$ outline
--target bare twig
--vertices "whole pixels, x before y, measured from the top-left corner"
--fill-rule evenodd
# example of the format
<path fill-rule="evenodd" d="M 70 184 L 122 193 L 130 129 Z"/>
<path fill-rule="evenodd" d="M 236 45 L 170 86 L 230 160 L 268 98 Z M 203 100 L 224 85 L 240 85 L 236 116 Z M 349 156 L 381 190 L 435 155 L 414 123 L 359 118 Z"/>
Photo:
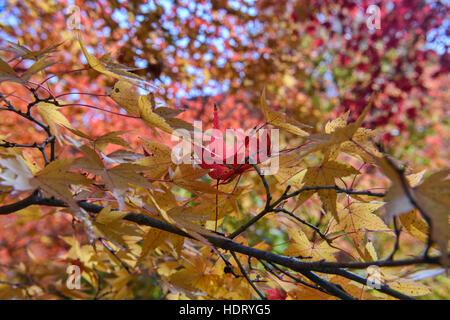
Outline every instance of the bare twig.
<path fill-rule="evenodd" d="M 230 251 L 230 252 L 237 264 L 242 274 L 251 286 L 260 297 L 263 300 L 267 299 L 266 298 L 266 296 L 260 291 L 249 277 L 247 273 L 240 262 L 236 255 L 233 251 Z"/>
<path fill-rule="evenodd" d="M 309 223 L 291 212 L 283 208 L 279 208 L 272 210 L 275 212 L 282 212 L 287 214 L 296 220 L 305 225 L 309 227 L 315 231 L 320 237 L 328 243 L 330 243 L 333 241 L 329 239 L 328 239 L 325 234 L 322 233 L 319 228 Z"/>

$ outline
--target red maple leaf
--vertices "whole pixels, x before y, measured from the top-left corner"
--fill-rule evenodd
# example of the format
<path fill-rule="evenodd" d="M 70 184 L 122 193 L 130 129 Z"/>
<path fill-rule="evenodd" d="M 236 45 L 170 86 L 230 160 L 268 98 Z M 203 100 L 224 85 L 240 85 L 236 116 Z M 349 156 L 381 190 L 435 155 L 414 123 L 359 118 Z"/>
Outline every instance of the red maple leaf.
<path fill-rule="evenodd" d="M 288 297 L 287 296 L 286 292 L 283 292 L 283 294 L 279 288 L 274 288 L 276 289 L 266 289 L 267 295 L 268 293 L 267 300 L 284 300 Z"/>
<path fill-rule="evenodd" d="M 229 129 L 237 138 L 237 144 L 234 140 L 233 143 L 225 142 L 223 138 L 223 133 L 220 129 L 217 107 L 214 105 L 214 118 L 213 127 L 216 133 L 221 133 L 216 136 L 212 135 L 208 148 L 204 147 L 194 146 L 194 149 L 197 156 L 201 157 L 200 167 L 204 169 L 212 169 L 208 174 L 211 178 L 219 181 L 228 182 L 238 175 L 246 171 L 252 167 L 251 158 L 256 164 L 267 160 L 271 154 L 270 134 L 265 130 L 260 134 L 255 134 L 260 129 L 244 133 L 243 130 Z M 227 157 L 230 153 L 232 155 Z"/>

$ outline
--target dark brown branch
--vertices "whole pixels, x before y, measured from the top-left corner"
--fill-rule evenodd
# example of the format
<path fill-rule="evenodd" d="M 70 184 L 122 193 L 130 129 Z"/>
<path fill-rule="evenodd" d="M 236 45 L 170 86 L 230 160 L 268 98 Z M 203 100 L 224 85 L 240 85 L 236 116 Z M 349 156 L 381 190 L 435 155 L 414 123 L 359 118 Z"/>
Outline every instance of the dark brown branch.
<path fill-rule="evenodd" d="M 317 286 L 308 283 L 299 278 L 292 275 L 288 272 L 280 268 L 276 265 L 272 263 L 268 262 L 272 268 L 269 267 L 263 260 L 259 260 L 266 270 L 267 270 L 276 276 L 281 280 L 284 280 L 273 271 L 276 270 L 284 275 L 285 275 L 298 283 L 319 291 L 326 293 L 323 289 Z"/>
<path fill-rule="evenodd" d="M 326 273 L 331 273 L 336 274 L 364 285 L 367 285 L 368 281 L 369 280 L 365 278 L 358 275 L 347 270 L 341 269 L 336 269 L 334 270 L 330 270 Z M 414 298 L 392 289 L 388 286 L 380 283 L 380 288 L 376 290 L 401 300 L 414 300 Z"/>
<path fill-rule="evenodd" d="M 55 136 L 50 136 L 50 137 L 40 144 L 39 144 L 35 142 L 32 144 L 24 144 L 16 143 L 4 140 L 1 140 L 4 142 L 0 143 L 0 147 L 9 148 L 35 148 L 39 150 L 41 152 L 45 162 L 45 164 L 49 164 L 49 161 L 45 152 L 45 148 L 49 143 L 53 143 L 55 139 Z"/>
<path fill-rule="evenodd" d="M 307 186 L 297 190 L 285 196 L 283 200 L 296 196 L 302 192 L 307 191 L 329 190 L 332 189 L 336 190 L 337 193 L 344 193 L 350 195 L 364 195 L 376 197 L 383 197 L 386 195 L 383 193 L 375 193 L 368 190 L 359 191 L 344 189 L 339 187 L 335 185 L 331 185 L 329 186 Z"/>
<path fill-rule="evenodd" d="M 55 150 L 56 146 L 56 140 L 54 136 L 51 131 L 50 126 L 46 125 L 35 118 L 31 113 L 32 107 L 36 105 L 40 102 L 52 103 L 56 105 L 59 105 L 58 101 L 50 97 L 43 99 L 39 97 L 35 89 L 33 88 L 28 88 L 32 93 L 35 99 L 27 105 L 27 112 L 22 112 L 21 110 L 17 109 L 0 93 L 0 99 L 5 103 L 7 108 L 2 108 L 1 110 L 11 111 L 28 120 L 34 123 L 40 127 L 45 131 L 48 137 L 41 145 L 32 146 L 39 149 L 43 156 L 46 165 L 55 160 L 56 158 Z M 50 143 L 50 161 L 47 157 L 45 150 L 45 146 Z M 5 142 L 4 147 L 12 143 Z"/>
<path fill-rule="evenodd" d="M 333 283 L 322 278 L 311 271 L 299 271 L 299 272 L 322 288 L 328 293 L 344 300 L 355 300 L 357 299 L 350 295 L 346 292 L 339 286 Z"/>
<path fill-rule="evenodd" d="M 29 196 L 21 200 L 11 204 L 2 206 L 0 208 L 0 215 L 4 215 L 16 212 L 23 209 L 38 202 L 40 198 L 38 196 L 38 191 L 36 190 Z"/>

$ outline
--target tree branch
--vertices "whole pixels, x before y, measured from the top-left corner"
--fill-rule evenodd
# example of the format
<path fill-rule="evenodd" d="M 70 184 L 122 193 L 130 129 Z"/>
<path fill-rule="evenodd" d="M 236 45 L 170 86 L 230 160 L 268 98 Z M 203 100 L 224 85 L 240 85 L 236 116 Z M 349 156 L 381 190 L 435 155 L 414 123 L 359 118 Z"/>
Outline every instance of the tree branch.
<path fill-rule="evenodd" d="M 345 272 L 342 268 L 357 269 L 364 269 L 370 266 L 388 267 L 412 265 L 417 264 L 439 264 L 440 257 L 419 257 L 408 259 L 386 261 L 388 260 L 381 260 L 370 262 L 338 262 L 316 261 L 303 261 L 295 258 L 279 255 L 268 251 L 264 251 L 237 243 L 228 238 L 209 234 L 201 234 L 207 240 L 215 247 L 239 253 L 286 267 L 292 270 L 300 273 L 329 292 L 334 295 L 338 294 L 342 298 L 350 298 L 345 292 L 335 291 L 340 289 L 334 285 L 324 282 L 325 280 L 315 274 L 313 271 L 322 273 L 337 274 L 347 277 L 355 277 Z M 138 213 L 129 213 L 124 219 L 138 224 L 152 227 L 195 240 L 190 234 L 164 221 L 160 220 Z M 61 200 L 50 198 L 39 198 L 39 194 L 36 190 L 32 195 L 14 204 L 0 207 L 0 213 L 5 214 L 13 212 L 34 204 L 58 207 L 66 207 L 67 205 Z M 84 201 L 77 201 L 80 207 L 92 213 L 98 213 L 104 208 L 102 206 Z M 396 294 L 396 298 L 402 296 L 387 286 L 383 286 L 381 292 L 391 295 Z"/>

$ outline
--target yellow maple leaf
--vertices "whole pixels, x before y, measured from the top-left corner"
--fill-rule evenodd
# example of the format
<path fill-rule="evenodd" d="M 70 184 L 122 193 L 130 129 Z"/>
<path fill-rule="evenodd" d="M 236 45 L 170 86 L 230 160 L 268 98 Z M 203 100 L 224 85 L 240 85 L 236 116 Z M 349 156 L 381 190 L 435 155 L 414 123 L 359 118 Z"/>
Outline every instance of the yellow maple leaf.
<path fill-rule="evenodd" d="M 306 236 L 305 232 L 299 231 L 289 231 L 293 241 L 285 250 L 282 254 L 293 257 L 298 257 L 301 259 L 307 259 L 311 261 L 317 261 L 325 259 L 327 261 L 336 261 L 335 257 L 332 255 L 338 251 L 338 250 L 330 246 L 326 241 L 318 240 L 317 242 L 311 243 Z"/>
<path fill-rule="evenodd" d="M 172 133 L 173 131 L 172 127 L 167 123 L 165 119 L 152 111 L 151 103 L 147 96 L 141 95 L 138 100 L 138 104 L 140 116 L 143 119 L 145 123 L 152 127 L 156 127 L 168 133 Z"/>
<path fill-rule="evenodd" d="M 303 179 L 304 187 L 323 186 L 331 186 L 335 185 L 335 179 L 340 178 L 359 173 L 360 172 L 348 164 L 341 162 L 332 160 L 328 161 L 326 160 L 319 166 L 308 168 Z M 325 208 L 330 211 L 337 220 L 339 219 L 336 208 L 337 194 L 335 189 L 325 189 L 323 190 L 317 190 L 318 194 Z M 305 191 L 300 194 L 296 205 L 297 207 L 303 203 L 313 195 L 317 191 Z"/>
<path fill-rule="evenodd" d="M 380 153 L 372 146 L 367 144 L 367 142 L 378 133 L 374 130 L 358 127 L 351 137 L 352 141 L 345 141 L 341 143 L 338 143 L 325 150 L 325 152 L 329 158 L 334 159 L 337 157 L 339 151 L 361 158 L 365 163 L 373 163 L 373 159 L 371 155 L 377 155 Z M 338 118 L 327 123 L 325 127 L 325 134 L 333 134 L 337 130 L 345 130 L 347 124 L 349 112 L 346 112 L 345 114 Z M 353 130 L 353 127 L 350 131 L 350 134 Z M 363 146 L 365 150 L 360 147 Z"/>
<path fill-rule="evenodd" d="M 142 250 L 137 263 L 139 265 L 146 258 L 148 254 L 159 246 L 167 240 L 169 233 L 168 233 L 164 231 L 152 228 L 150 228 L 150 230 L 144 235 L 143 239 Z"/>
<path fill-rule="evenodd" d="M 154 110 L 152 110 L 160 116 L 166 119 L 173 118 L 175 117 L 184 111 L 184 110 L 179 109 L 175 109 L 166 107 L 157 107 L 159 108 L 154 108 Z"/>
<path fill-rule="evenodd" d="M 144 171 L 147 177 L 152 179 L 156 179 L 160 178 L 168 173 L 170 168 L 174 166 L 172 159 L 171 151 L 170 147 L 158 142 L 148 140 L 141 138 L 143 142 L 145 149 L 149 155 L 143 158 L 136 160 L 134 163 L 143 167 L 144 167 Z"/>
<path fill-rule="evenodd" d="M 78 41 L 82 51 L 89 65 L 96 71 L 111 77 L 124 81 L 131 83 L 138 86 L 147 85 L 153 86 L 152 84 L 146 81 L 141 77 L 128 71 L 128 70 L 133 69 L 116 63 L 111 63 L 110 59 L 108 54 L 101 58 L 102 59 L 98 59 L 93 55 L 89 54 L 86 48 L 80 31 L 78 31 Z"/>
<path fill-rule="evenodd" d="M 274 176 L 280 184 L 293 185 L 291 186 L 301 185 L 305 175 L 307 171 L 306 169 L 298 167 L 280 167 L 278 171 Z"/>
<path fill-rule="evenodd" d="M 325 133 L 313 135 L 309 135 L 309 139 L 318 143 L 310 148 L 305 152 L 305 155 L 319 150 L 323 150 L 327 158 L 333 159 L 342 144 L 346 143 L 344 146 L 348 153 L 356 153 L 360 155 L 365 153 L 356 149 L 348 143 L 354 144 L 353 141 L 365 143 L 370 136 L 369 130 L 360 128 L 372 105 L 374 96 L 373 95 L 370 101 L 356 121 L 346 125 L 348 114 L 348 112 L 339 118 L 328 123 L 325 128 Z"/>
<path fill-rule="evenodd" d="M 0 83 L 4 81 L 8 81 L 20 83 L 24 83 L 22 79 L 18 76 L 11 66 L 2 59 L 0 57 Z"/>
<path fill-rule="evenodd" d="M 110 97 L 131 115 L 139 116 L 140 115 L 139 111 L 138 102 L 140 96 L 137 92 L 133 91 L 133 84 L 126 81 L 119 80 L 115 83 L 113 88 L 110 93 Z"/>
<path fill-rule="evenodd" d="M 39 188 L 45 192 L 58 199 L 65 201 L 70 206 L 74 208 L 78 208 L 76 202 L 70 189 L 70 185 L 86 185 L 90 183 L 90 180 L 80 174 L 68 172 L 74 160 L 75 159 L 58 159 L 53 161 L 37 173 L 34 177 L 32 182 L 35 188 Z"/>
<path fill-rule="evenodd" d="M 61 141 L 58 130 L 57 125 L 61 125 L 69 129 L 73 129 L 70 123 L 64 115 L 59 111 L 59 107 L 53 104 L 48 103 L 44 102 L 39 102 L 37 105 L 36 110 L 43 120 L 43 122 L 49 126 L 52 134 L 56 136 L 59 141 Z"/>
<path fill-rule="evenodd" d="M 122 146 L 126 148 L 130 148 L 129 144 L 122 138 L 119 136 L 127 132 L 125 131 L 113 131 L 115 132 L 110 132 L 99 137 L 94 139 L 91 139 L 96 149 L 101 150 L 99 151 L 103 152 L 105 148 L 108 144 L 113 144 Z"/>
<path fill-rule="evenodd" d="M 31 77 L 33 75 L 56 63 L 56 62 L 49 60 L 49 56 L 44 56 L 35 62 L 22 74 L 21 79 L 25 81 L 28 81 Z"/>
<path fill-rule="evenodd" d="M 400 279 L 398 280 L 390 281 L 386 283 L 389 287 L 397 291 L 413 297 L 426 295 L 431 293 L 432 291 L 430 288 L 422 284 L 414 282 L 409 280 L 404 279 Z"/>
<path fill-rule="evenodd" d="M 114 210 L 111 210 L 111 207 L 104 207 L 96 217 L 95 220 L 97 222 L 105 225 L 121 219 L 130 213 L 127 212 Z"/>
<path fill-rule="evenodd" d="M 382 220 L 382 219 L 373 213 L 375 211 L 383 205 L 382 203 L 354 203 L 341 211 L 339 217 L 340 217 L 339 221 L 332 221 L 329 230 L 330 234 L 332 232 L 344 231 L 355 244 L 357 249 L 361 256 L 366 256 L 364 253 L 365 249 L 363 244 L 367 231 L 386 231 L 390 230 Z"/>

